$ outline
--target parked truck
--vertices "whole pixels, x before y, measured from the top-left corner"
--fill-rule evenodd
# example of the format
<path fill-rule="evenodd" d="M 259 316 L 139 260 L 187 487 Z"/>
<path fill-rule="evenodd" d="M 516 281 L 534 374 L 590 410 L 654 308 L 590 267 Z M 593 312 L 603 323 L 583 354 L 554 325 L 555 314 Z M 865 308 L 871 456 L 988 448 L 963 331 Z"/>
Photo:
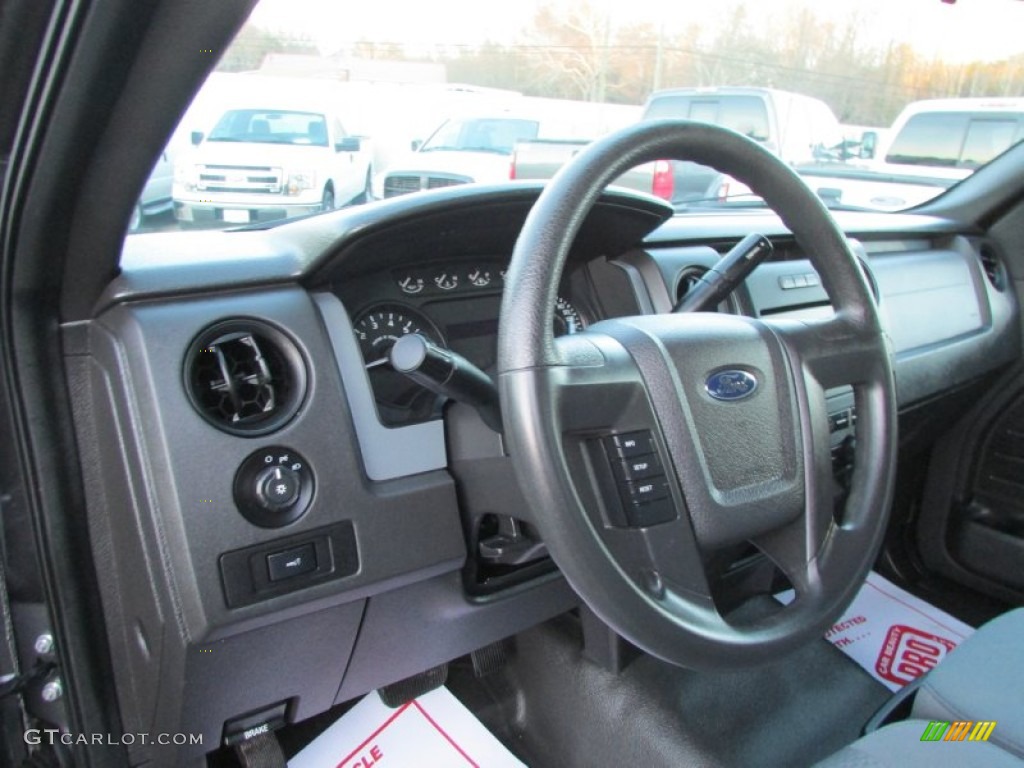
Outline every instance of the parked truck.
<path fill-rule="evenodd" d="M 1024 138 L 1024 98 L 959 98 L 916 101 L 906 106 L 885 134 L 872 161 L 860 169 L 833 164 L 810 164 L 796 169 L 822 197 L 837 205 L 885 210 L 896 210 L 912 207 L 936 196 Z"/>
<path fill-rule="evenodd" d="M 509 178 L 521 180 L 545 180 L 554 176 L 558 169 L 582 149 L 590 141 L 549 139 L 517 142 L 513 150 L 509 170 Z M 668 201 L 673 201 L 674 185 L 674 165 L 665 159 L 634 167 L 615 180 L 613 184 L 652 194 Z M 718 187 L 718 173 L 707 178 L 707 187 L 701 197 L 713 196 Z"/>
<path fill-rule="evenodd" d="M 374 198 L 387 198 L 418 191 L 469 183 L 493 183 L 521 177 L 515 161 L 515 149 L 527 142 L 538 142 L 539 148 L 551 140 L 577 147 L 616 128 L 636 121 L 640 116 L 639 107 L 531 97 L 489 99 L 465 104 L 462 110 L 449 116 L 425 139 L 412 141 L 411 150 L 389 164 L 374 180 L 373 193 Z"/>
<path fill-rule="evenodd" d="M 176 166 L 173 196 L 175 218 L 182 224 L 231 225 L 301 216 L 364 200 L 372 178 L 371 149 L 363 138 L 347 134 L 339 115 L 337 101 L 329 91 L 297 98 L 272 94 L 253 98 L 251 105 L 224 110 L 208 134 L 196 130 L 191 137 L 194 150 L 183 154 Z"/>
<path fill-rule="evenodd" d="M 657 91 L 650 96 L 643 110 L 642 119 L 682 118 L 712 123 L 730 128 L 755 140 L 787 162 L 793 164 L 813 162 L 825 149 L 841 144 L 842 138 L 838 120 L 825 103 L 812 97 L 773 89 L 749 87 L 722 87 L 718 88 L 679 88 Z M 663 160 L 639 166 L 616 182 L 655 194 L 677 205 L 715 203 L 736 187 L 728 178 L 715 169 L 695 163 Z M 514 156 L 513 173 L 515 178 L 547 179 L 587 142 L 531 143 L 519 143 Z"/>

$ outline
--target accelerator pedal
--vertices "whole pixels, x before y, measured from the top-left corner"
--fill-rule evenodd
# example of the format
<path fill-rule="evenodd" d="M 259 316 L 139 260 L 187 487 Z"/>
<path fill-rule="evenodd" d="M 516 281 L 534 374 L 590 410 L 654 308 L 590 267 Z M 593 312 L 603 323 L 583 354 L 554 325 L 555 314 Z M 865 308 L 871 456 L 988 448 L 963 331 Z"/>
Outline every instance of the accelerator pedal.
<path fill-rule="evenodd" d="M 382 702 L 388 707 L 397 708 L 409 702 L 418 697 L 442 686 L 446 683 L 448 674 L 448 664 L 446 663 L 421 673 L 378 689 L 378 694 Z"/>

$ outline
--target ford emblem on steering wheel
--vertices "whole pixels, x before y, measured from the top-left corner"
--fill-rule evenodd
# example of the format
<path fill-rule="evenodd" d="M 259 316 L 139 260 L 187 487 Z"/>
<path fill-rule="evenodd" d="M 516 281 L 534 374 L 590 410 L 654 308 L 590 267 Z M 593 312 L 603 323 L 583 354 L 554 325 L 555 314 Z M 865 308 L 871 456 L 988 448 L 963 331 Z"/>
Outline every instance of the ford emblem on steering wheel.
<path fill-rule="evenodd" d="M 717 372 L 708 377 L 705 384 L 705 388 L 709 395 L 717 400 L 732 401 L 743 399 L 753 394 L 758 387 L 758 380 L 754 375 L 746 371 L 737 369 L 725 369 Z"/>

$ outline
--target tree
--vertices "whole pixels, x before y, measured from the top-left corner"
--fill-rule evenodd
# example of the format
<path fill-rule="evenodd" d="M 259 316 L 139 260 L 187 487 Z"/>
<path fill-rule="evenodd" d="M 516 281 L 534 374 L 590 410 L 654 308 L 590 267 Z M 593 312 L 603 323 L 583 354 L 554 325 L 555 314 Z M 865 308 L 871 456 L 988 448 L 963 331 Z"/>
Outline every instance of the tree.
<path fill-rule="evenodd" d="M 258 69 L 268 53 L 318 54 L 318 50 L 312 41 L 278 36 L 248 22 L 242 29 L 218 63 L 216 69 L 225 72 L 240 72 Z"/>
<path fill-rule="evenodd" d="M 607 94 L 608 73 L 610 65 L 609 51 L 611 30 L 609 16 L 597 12 L 585 1 L 562 7 L 547 5 L 540 8 L 528 34 L 528 41 L 538 55 L 532 68 L 535 81 L 555 95 L 589 101 L 605 101 Z"/>

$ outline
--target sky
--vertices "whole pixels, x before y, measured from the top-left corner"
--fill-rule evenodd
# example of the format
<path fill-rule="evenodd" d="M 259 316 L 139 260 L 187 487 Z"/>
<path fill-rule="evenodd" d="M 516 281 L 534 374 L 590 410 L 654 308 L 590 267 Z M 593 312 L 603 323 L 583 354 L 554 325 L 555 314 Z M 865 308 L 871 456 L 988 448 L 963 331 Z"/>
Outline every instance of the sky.
<path fill-rule="evenodd" d="M 414 4 L 408 0 L 372 0 L 355 3 L 338 0 L 261 0 L 251 20 L 265 29 L 303 36 L 314 41 L 325 54 L 361 39 L 400 43 L 413 50 L 438 44 L 475 46 L 486 40 L 509 44 L 527 26 L 539 7 L 563 4 L 569 0 L 431 0 Z M 859 22 L 858 36 L 868 44 L 884 45 L 891 39 L 912 42 L 922 54 L 939 55 L 959 61 L 998 59 L 1024 52 L 1024 3 L 1020 0 L 960 0 L 954 5 L 935 0 L 748 0 L 752 22 L 765 23 L 803 5 L 812 9 L 817 15 L 843 21 L 856 12 Z M 668 34 L 695 21 L 712 26 L 724 23 L 739 0 L 590 0 L 591 6 L 608 14 L 613 24 L 643 22 L 662 23 Z"/>

